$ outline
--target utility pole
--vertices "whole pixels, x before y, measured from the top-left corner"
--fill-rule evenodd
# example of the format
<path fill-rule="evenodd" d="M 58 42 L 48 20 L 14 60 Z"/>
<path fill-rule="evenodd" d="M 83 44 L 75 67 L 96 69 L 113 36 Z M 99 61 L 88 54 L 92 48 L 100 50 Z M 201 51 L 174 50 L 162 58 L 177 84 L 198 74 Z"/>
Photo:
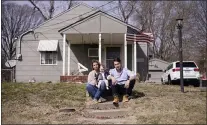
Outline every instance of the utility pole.
<path fill-rule="evenodd" d="M 182 23 L 183 19 L 177 19 L 175 20 L 179 23 L 177 24 L 179 39 L 179 50 L 180 64 L 180 82 L 181 92 L 184 92 L 184 88 L 183 75 L 183 55 L 182 51 L 183 53 L 182 44 L 182 26 L 183 28 Z"/>

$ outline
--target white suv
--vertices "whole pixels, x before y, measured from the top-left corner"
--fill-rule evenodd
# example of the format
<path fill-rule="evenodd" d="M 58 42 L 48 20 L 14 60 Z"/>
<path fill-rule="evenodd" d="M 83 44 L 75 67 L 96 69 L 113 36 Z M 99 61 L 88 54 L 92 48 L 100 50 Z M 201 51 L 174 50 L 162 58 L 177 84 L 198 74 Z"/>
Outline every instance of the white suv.
<path fill-rule="evenodd" d="M 180 80 L 180 62 L 178 61 L 174 62 L 172 62 L 167 68 L 161 78 L 161 82 L 164 83 L 172 84 L 175 83 L 175 82 Z M 194 80 L 196 82 L 196 86 L 198 86 L 199 82 L 200 75 L 198 66 L 196 64 L 194 61 L 183 61 L 183 77 L 184 81 L 189 80 Z"/>

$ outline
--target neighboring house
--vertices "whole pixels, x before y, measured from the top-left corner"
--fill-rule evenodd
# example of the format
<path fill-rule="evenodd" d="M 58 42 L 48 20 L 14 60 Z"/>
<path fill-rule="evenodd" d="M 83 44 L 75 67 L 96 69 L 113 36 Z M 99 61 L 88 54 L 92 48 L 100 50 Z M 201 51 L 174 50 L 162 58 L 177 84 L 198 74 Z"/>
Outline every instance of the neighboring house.
<path fill-rule="evenodd" d="M 32 79 L 38 82 L 52 81 L 53 82 L 66 81 L 78 73 L 78 68 L 80 65 L 84 66 L 87 71 L 82 73 L 85 75 L 91 70 L 91 62 L 93 59 L 97 59 L 109 68 L 113 68 L 113 57 L 120 57 L 123 66 L 128 68 L 136 72 L 142 72 L 146 75 L 148 71 L 148 49 L 149 43 L 143 42 L 131 42 L 127 41 L 127 36 L 131 34 L 140 34 L 139 29 L 133 26 L 127 24 L 118 19 L 99 10 L 93 8 L 85 4 L 82 3 L 64 12 L 45 22 L 31 31 L 29 31 L 20 36 L 19 41 L 21 41 L 17 46 L 17 57 L 22 60 L 17 61 L 16 70 L 16 82 L 27 82 Z M 84 75 L 85 81 L 87 76 Z"/>
<path fill-rule="evenodd" d="M 151 82 L 160 82 L 161 84 L 161 77 L 164 72 L 164 71 L 170 63 L 156 58 L 152 58 L 154 59 L 150 59 L 149 62 L 149 68 L 148 81 Z"/>

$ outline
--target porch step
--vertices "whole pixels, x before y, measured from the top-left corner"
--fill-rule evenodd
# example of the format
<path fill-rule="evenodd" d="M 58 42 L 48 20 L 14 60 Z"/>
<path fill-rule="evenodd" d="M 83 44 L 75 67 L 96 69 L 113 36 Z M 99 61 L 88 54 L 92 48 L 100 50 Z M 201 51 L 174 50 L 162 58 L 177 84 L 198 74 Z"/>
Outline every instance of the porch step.
<path fill-rule="evenodd" d="M 95 104 L 90 105 L 92 104 L 87 104 L 86 102 L 86 109 L 96 109 L 100 110 L 113 109 L 127 108 L 130 107 L 130 101 L 128 102 L 124 102 L 126 103 L 119 102 L 119 104 L 118 105 L 114 105 L 112 101 L 108 101 L 106 102 Z"/>
<path fill-rule="evenodd" d="M 87 112 L 89 117 L 93 117 L 101 119 L 105 119 L 118 118 L 124 117 L 130 114 L 130 108 L 124 108 L 122 109 L 115 109 L 103 110 L 99 110 L 87 109 L 86 112 Z"/>
<path fill-rule="evenodd" d="M 98 119 L 98 120 L 94 118 L 84 118 L 78 119 L 79 123 L 82 124 L 136 124 L 136 117 L 134 116 L 130 116 L 126 118 L 120 118 L 106 119 L 102 118 L 104 119 Z"/>

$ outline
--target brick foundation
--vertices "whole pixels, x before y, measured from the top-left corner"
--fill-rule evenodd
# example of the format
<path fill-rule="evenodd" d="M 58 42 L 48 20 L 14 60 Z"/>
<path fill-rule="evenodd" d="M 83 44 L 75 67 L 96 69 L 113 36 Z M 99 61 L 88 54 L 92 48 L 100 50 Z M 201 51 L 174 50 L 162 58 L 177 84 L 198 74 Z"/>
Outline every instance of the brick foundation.
<path fill-rule="evenodd" d="M 86 83 L 87 81 L 88 76 L 86 75 L 82 76 L 60 76 L 60 82 L 79 82 Z"/>

